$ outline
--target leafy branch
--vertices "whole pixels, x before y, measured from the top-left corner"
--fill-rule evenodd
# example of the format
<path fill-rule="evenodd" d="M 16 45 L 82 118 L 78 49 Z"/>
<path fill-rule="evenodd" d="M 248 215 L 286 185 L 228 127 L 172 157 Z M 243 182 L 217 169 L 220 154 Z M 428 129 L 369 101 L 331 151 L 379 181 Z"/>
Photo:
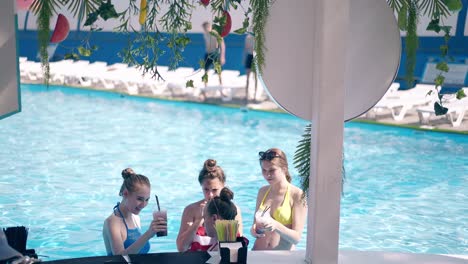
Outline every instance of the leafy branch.
<path fill-rule="evenodd" d="M 302 138 L 298 143 L 295 152 L 293 160 L 294 165 L 298 172 L 301 179 L 300 182 L 300 186 L 303 191 L 303 197 L 306 197 L 308 194 L 309 185 L 310 167 L 311 131 L 311 124 L 308 124 L 305 128 L 303 133 Z M 346 178 L 345 173 L 344 162 L 342 166 L 342 192 L 343 190 L 343 186 Z M 342 160 L 344 161 L 344 155 Z"/>
<path fill-rule="evenodd" d="M 255 50 L 256 52 L 255 61 L 257 69 L 261 74 L 263 72 L 263 68 L 265 64 L 265 53 L 266 49 L 265 42 L 265 30 L 266 24 L 269 14 L 269 10 L 274 0 L 250 0 L 251 7 L 253 12 L 253 18 L 252 22 L 253 28 L 253 32 L 255 39 Z"/>
<path fill-rule="evenodd" d="M 416 53 L 418 46 L 417 26 L 418 22 L 418 18 L 421 13 L 432 18 L 426 29 L 438 33 L 441 31 L 444 32 L 444 44 L 440 46 L 441 60 L 436 66 L 439 73 L 434 80 L 438 100 L 434 104 L 434 110 L 437 115 L 442 115 L 447 113 L 448 109 L 443 106 L 443 95 L 439 92 L 445 81 L 444 73 L 449 71 L 448 63 L 449 45 L 451 27 L 440 24 L 443 19 L 449 16 L 452 12 L 456 12 L 462 8 L 462 4 L 461 0 L 387 0 L 389 5 L 398 15 L 398 22 L 400 29 L 407 32 L 405 43 L 406 61 L 406 79 L 408 86 L 412 86 L 414 79 L 414 74 L 416 63 Z M 429 94 L 434 91 L 428 91 Z"/>

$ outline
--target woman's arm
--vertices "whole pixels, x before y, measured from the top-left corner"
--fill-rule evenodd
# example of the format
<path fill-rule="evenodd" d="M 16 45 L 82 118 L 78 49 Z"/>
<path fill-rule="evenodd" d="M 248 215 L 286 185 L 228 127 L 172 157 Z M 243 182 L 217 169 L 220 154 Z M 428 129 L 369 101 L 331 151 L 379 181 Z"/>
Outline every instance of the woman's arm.
<path fill-rule="evenodd" d="M 260 204 L 265 192 L 265 187 L 261 187 L 263 188 L 260 188 L 257 195 L 256 208 L 254 214 L 253 223 L 250 230 L 251 235 L 256 238 L 263 237 L 266 235 L 262 234 L 258 234 L 256 231 L 255 214 L 258 211 Z"/>
<path fill-rule="evenodd" d="M 235 218 L 238 222 L 238 231 L 240 236 L 244 235 L 243 234 L 243 228 L 242 217 L 240 207 L 239 208 L 236 204 L 237 212 L 237 214 Z"/>
<path fill-rule="evenodd" d="M 300 241 L 305 222 L 307 211 L 307 206 L 305 200 L 302 199 L 302 191 L 297 191 L 294 195 L 292 195 L 293 199 L 292 216 L 292 226 L 290 229 L 272 218 L 271 219 L 271 231 L 277 232 L 281 237 L 283 239 L 293 244 L 297 244 Z"/>
<path fill-rule="evenodd" d="M 196 205 L 190 205 L 185 208 L 182 217 L 178 235 L 176 240 L 177 248 L 179 252 L 184 252 L 188 250 L 193 240 L 199 226 L 203 225 L 203 214 L 206 203 L 204 200 L 199 206 L 199 208 L 196 207 Z"/>
<path fill-rule="evenodd" d="M 221 38 L 220 49 L 220 61 L 221 65 L 224 65 L 226 61 L 225 60 L 225 50 L 226 50 L 224 38 Z"/>

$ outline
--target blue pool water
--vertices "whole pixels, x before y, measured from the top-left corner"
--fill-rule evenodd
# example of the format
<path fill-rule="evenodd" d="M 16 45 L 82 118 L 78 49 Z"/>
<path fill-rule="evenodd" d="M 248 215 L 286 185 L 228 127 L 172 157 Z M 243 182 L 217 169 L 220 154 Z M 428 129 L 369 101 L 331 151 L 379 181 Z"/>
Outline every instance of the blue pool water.
<path fill-rule="evenodd" d="M 106 254 L 101 234 L 103 220 L 110 214 L 116 202 L 121 181 L 120 173 L 123 168 L 132 167 L 136 172 L 148 175 L 152 183 L 152 192 L 158 194 L 163 205 L 168 208 L 169 237 L 152 239 L 152 252 L 176 251 L 175 241 L 182 211 L 186 205 L 202 198 L 202 192 L 196 178 L 205 158 L 216 158 L 227 174 L 228 184 L 234 191 L 236 203 L 243 209 L 244 233 L 248 233 L 254 209 L 257 190 L 266 183 L 262 178 L 257 159 L 257 152 L 274 146 L 284 149 L 290 160 L 306 123 L 289 115 L 248 111 L 198 104 L 162 101 L 139 98 L 122 97 L 117 94 L 58 87 L 45 88 L 37 85 L 22 85 L 23 112 L 0 121 L 0 227 L 23 225 L 30 227 L 28 246 L 51 259 L 101 255 Z M 340 236 L 340 248 L 345 249 L 454 254 L 468 254 L 468 136 L 425 132 L 366 124 L 348 123 L 345 129 L 345 165 L 347 178 L 342 201 Z M 141 213 L 143 228 L 148 226 L 153 204 Z M 291 166 L 294 182 L 298 182 L 297 173 Z M 298 247 L 305 248 L 305 228 L 304 235 Z"/>

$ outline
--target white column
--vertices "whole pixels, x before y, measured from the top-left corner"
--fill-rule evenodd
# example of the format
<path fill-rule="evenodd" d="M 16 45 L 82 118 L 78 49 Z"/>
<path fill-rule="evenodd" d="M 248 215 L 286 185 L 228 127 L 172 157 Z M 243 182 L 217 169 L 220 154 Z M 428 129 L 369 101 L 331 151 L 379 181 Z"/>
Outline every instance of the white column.
<path fill-rule="evenodd" d="M 314 36 L 313 47 L 313 67 L 311 71 L 313 76 L 312 91 L 312 114 L 311 167 L 310 172 L 308 209 L 308 222 L 306 262 L 316 264 L 338 264 L 339 223 L 340 209 L 342 157 L 344 118 L 344 97 L 345 93 L 344 84 L 345 76 L 346 44 L 349 20 L 349 10 L 350 0 L 314 0 L 313 9 L 311 13 L 315 22 L 311 25 Z"/>

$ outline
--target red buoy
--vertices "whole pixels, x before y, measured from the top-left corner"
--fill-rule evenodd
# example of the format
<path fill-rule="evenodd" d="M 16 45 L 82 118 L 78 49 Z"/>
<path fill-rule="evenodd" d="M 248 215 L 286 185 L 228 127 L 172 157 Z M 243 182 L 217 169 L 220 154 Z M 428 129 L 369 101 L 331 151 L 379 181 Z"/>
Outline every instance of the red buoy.
<path fill-rule="evenodd" d="M 226 24 L 225 24 L 221 33 L 221 37 L 223 37 L 227 36 L 230 32 L 232 24 L 231 16 L 230 16 L 229 12 L 225 11 L 222 13 L 224 14 L 222 15 L 226 17 Z"/>
<path fill-rule="evenodd" d="M 60 14 L 59 13 L 58 17 L 54 31 L 50 40 L 51 43 L 57 43 L 61 42 L 66 39 L 69 33 L 70 29 L 69 23 L 67 19 L 64 15 Z"/>

